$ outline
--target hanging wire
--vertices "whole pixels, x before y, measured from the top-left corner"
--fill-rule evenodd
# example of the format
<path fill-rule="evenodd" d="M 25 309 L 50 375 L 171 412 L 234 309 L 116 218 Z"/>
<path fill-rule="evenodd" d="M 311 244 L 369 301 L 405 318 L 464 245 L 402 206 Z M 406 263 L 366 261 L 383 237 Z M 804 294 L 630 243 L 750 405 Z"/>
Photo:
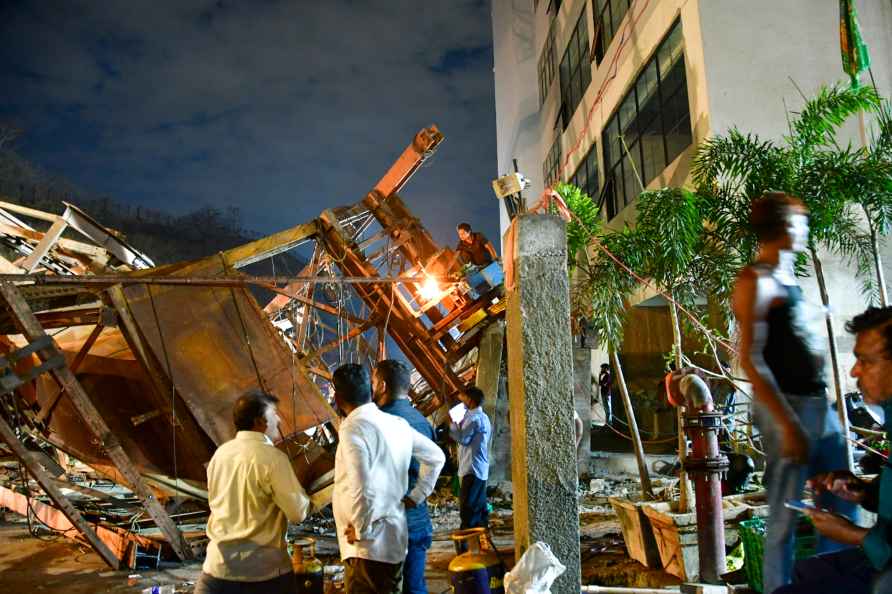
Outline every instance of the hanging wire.
<path fill-rule="evenodd" d="M 235 291 L 235 287 L 229 287 L 230 296 L 238 317 L 242 331 L 242 336 L 251 360 L 260 389 L 267 393 L 268 391 L 261 374 L 259 368 L 250 339 L 247 328 Z M 226 264 L 224 259 L 223 264 L 224 271 L 226 268 Z M 224 258 L 221 252 L 221 260 Z"/>

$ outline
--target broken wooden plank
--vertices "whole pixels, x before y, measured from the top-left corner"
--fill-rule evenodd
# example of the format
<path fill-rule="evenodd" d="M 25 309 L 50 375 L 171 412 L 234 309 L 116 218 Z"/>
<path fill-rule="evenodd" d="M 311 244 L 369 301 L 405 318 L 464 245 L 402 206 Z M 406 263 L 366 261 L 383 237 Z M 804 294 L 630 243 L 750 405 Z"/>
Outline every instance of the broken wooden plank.
<path fill-rule="evenodd" d="M 209 257 L 219 261 L 221 257 L 228 267 L 237 269 L 287 251 L 316 233 L 316 222 L 310 222 L 287 229 L 238 247 L 222 252 L 218 255 Z"/>
<path fill-rule="evenodd" d="M 21 263 L 21 267 L 28 273 L 32 273 L 40 263 L 44 256 L 46 256 L 55 245 L 55 244 L 69 224 L 63 219 L 58 219 L 52 225 L 30 255 Z"/>

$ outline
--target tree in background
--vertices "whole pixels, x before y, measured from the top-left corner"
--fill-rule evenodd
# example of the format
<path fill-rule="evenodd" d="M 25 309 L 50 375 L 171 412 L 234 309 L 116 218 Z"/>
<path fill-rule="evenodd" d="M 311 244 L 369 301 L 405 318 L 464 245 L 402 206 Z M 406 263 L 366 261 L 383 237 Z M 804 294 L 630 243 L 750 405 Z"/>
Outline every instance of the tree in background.
<path fill-rule="evenodd" d="M 571 276 L 572 320 L 589 320 L 599 346 L 608 352 L 614 376 L 626 414 L 640 479 L 642 497 L 647 500 L 654 498 L 634 409 L 618 353 L 621 348 L 629 298 L 637 287 L 637 282 L 623 266 L 634 266 L 638 264 L 635 260 L 640 251 L 635 244 L 637 238 L 630 230 L 606 231 L 602 228 L 599 208 L 588 195 L 575 186 L 560 183 L 556 189 L 574 215 L 567 227 L 568 255 L 574 267 Z M 603 250 L 596 249 L 595 245 L 603 246 Z"/>

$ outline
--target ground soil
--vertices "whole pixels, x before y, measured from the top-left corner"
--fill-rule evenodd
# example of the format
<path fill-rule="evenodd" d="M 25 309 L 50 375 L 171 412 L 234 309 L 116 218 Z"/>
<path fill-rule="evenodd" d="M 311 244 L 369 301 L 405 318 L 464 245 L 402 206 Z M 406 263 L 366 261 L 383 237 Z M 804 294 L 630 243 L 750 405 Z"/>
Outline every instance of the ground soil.
<path fill-rule="evenodd" d="M 154 585 L 174 584 L 177 592 L 190 592 L 200 572 L 199 563 L 183 565 L 175 563 L 164 564 L 160 570 L 136 570 L 110 571 L 92 550 L 69 539 L 43 532 L 33 536 L 24 518 L 8 512 L 0 522 L 0 582 L 3 586 L 3 594 L 39 592 L 64 592 L 68 594 L 90 594 L 104 592 L 136 593 Z M 580 499 L 580 537 L 584 584 L 658 587 L 679 584 L 677 579 L 659 570 L 650 570 L 629 558 L 625 550 L 618 521 L 606 501 L 606 493 L 582 492 Z M 449 591 L 448 565 L 455 555 L 449 534 L 459 526 L 456 502 L 448 493 L 439 493 L 431 497 L 435 540 L 428 556 L 428 589 L 433 594 Z M 513 565 L 513 522 L 509 500 L 498 495 L 492 498 L 494 508 L 491 518 L 493 538 L 507 565 Z M 317 541 L 317 555 L 327 566 L 337 564 L 337 546 L 330 518 L 317 518 L 314 522 L 302 524 L 293 536 L 312 535 Z M 634 488 L 634 483 L 623 486 L 624 481 L 608 481 L 605 488 L 612 491 Z"/>

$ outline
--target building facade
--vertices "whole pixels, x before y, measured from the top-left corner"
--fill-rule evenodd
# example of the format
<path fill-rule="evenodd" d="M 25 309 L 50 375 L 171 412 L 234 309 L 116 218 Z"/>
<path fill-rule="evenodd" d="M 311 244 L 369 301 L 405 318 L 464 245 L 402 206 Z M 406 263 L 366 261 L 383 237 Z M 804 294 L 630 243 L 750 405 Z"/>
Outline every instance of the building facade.
<path fill-rule="evenodd" d="M 636 198 L 641 190 L 684 185 L 689 181 L 689 163 L 698 143 L 733 127 L 779 141 L 788 130 L 788 117 L 822 86 L 847 79 L 841 64 L 839 40 L 839 2 L 830 0 L 493 0 L 494 71 L 499 174 L 511 172 L 513 158 L 533 185 L 526 192 L 528 202 L 536 199 L 544 188 L 559 180 L 574 183 L 601 201 L 608 224 L 617 227 L 634 222 Z M 882 96 L 892 93 L 892 0 L 857 0 L 861 27 L 873 61 L 872 74 Z M 828 256 L 825 266 L 838 325 L 865 307 L 845 264 Z M 840 335 L 840 354 L 850 355 L 852 340 Z M 892 251 L 884 248 L 887 279 L 892 271 Z M 807 278 L 804 289 L 819 303 L 814 282 Z M 859 141 L 855 122 L 845 132 L 855 144 Z M 628 342 L 644 345 L 646 337 L 630 336 Z M 500 218 L 503 232 L 509 221 L 504 210 Z M 665 352 L 661 343 L 647 350 Z M 660 326 L 649 322 L 641 328 Z"/>

